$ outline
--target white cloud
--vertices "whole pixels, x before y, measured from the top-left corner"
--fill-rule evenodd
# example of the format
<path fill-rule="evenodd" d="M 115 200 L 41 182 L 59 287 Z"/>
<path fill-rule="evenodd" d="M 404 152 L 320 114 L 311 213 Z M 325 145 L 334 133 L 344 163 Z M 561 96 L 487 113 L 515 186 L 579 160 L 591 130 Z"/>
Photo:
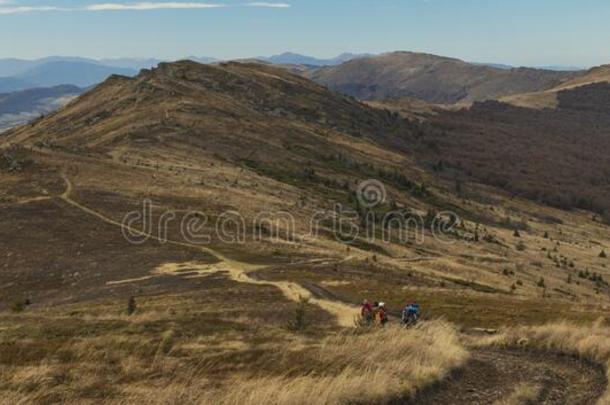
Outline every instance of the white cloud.
<path fill-rule="evenodd" d="M 213 3 L 168 1 L 164 2 L 133 2 L 127 3 L 117 2 L 92 4 L 80 7 L 65 8 L 47 5 L 26 5 L 20 6 L 16 5 L 14 0 L 0 0 L 0 15 L 40 12 L 63 11 L 88 11 L 92 12 L 113 11 L 142 11 L 151 10 L 208 9 L 230 7 L 229 5 Z M 288 8 L 292 5 L 285 3 L 261 2 L 251 2 L 240 5 L 243 7 L 276 8 Z"/>
<path fill-rule="evenodd" d="M 6 7 L 0 6 L 0 14 L 13 14 L 26 13 L 40 11 L 59 11 L 63 9 L 57 7 L 51 6 L 22 6 Z"/>
<path fill-rule="evenodd" d="M 192 2 L 139 2 L 135 3 L 107 3 L 95 4 L 84 7 L 84 10 L 91 11 L 114 11 L 137 10 L 152 10 L 175 9 L 204 9 L 225 7 L 224 5 Z"/>
<path fill-rule="evenodd" d="M 291 6 L 290 4 L 284 3 L 279 3 L 259 2 L 250 2 L 252 3 L 247 3 L 246 6 L 252 7 L 273 8 L 290 8 Z"/>

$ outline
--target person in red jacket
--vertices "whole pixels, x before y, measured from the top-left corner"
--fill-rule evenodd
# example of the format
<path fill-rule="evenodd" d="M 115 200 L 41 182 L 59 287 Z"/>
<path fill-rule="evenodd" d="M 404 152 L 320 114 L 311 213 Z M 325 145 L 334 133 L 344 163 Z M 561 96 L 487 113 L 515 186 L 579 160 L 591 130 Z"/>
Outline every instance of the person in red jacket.
<path fill-rule="evenodd" d="M 361 311 L 361 317 L 365 322 L 370 323 L 373 319 L 373 309 L 369 301 L 365 299 L 362 304 Z"/>

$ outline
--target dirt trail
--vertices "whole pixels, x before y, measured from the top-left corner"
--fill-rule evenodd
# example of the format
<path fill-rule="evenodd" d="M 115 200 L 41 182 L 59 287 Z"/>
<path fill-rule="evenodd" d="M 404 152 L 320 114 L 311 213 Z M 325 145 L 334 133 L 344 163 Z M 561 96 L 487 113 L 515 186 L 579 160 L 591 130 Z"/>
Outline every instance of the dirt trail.
<path fill-rule="evenodd" d="M 500 349 L 490 348 L 473 349 L 472 358 L 465 367 L 455 372 L 445 380 L 423 391 L 414 399 L 397 401 L 393 404 L 471 404 L 475 405 L 480 404 L 510 403 L 510 401 L 502 402 L 513 396 L 520 387 L 528 386 L 533 387 L 532 397 L 514 403 L 579 405 L 577 404 L 595 404 L 606 389 L 607 381 L 602 367 L 585 363 L 575 358 L 521 349 Z"/>
<path fill-rule="evenodd" d="M 66 173 L 62 171 L 61 176 L 66 184 L 65 192 L 59 197 L 64 201 L 74 207 L 104 222 L 124 229 L 136 235 L 143 236 L 166 243 L 198 250 L 212 256 L 220 262 L 215 265 L 191 263 L 169 263 L 157 269 L 149 276 L 133 279 L 113 281 L 107 284 L 121 284 L 142 281 L 165 274 L 172 274 L 178 276 L 183 275 L 185 267 L 200 275 L 205 275 L 217 272 L 227 272 L 233 281 L 258 285 L 271 285 L 277 287 L 288 299 L 298 302 L 302 297 L 308 298 L 310 303 L 317 305 L 335 316 L 339 325 L 343 327 L 353 327 L 357 308 L 340 302 L 314 297 L 309 290 L 296 283 L 285 281 L 262 281 L 249 276 L 250 272 L 262 269 L 267 267 L 233 260 L 215 250 L 208 247 L 170 240 L 162 240 L 154 235 L 145 233 L 109 218 L 102 214 L 75 201 L 70 197 L 73 190 L 73 185 Z"/>
<path fill-rule="evenodd" d="M 8 205 L 16 206 L 20 205 L 24 205 L 36 202 L 45 201 L 52 199 L 54 197 L 48 196 L 39 196 L 35 197 L 27 198 L 19 200 L 18 200 L 8 203 Z"/>

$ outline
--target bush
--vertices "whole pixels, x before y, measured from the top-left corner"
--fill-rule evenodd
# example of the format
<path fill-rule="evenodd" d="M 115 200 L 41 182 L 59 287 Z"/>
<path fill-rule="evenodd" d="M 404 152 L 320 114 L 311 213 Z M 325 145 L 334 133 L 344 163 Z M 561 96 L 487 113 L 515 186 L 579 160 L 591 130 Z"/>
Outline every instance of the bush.
<path fill-rule="evenodd" d="M 599 255 L 600 258 L 607 258 L 607 254 L 606 254 L 605 250 L 602 250 Z"/>
<path fill-rule="evenodd" d="M 516 245 L 516 249 L 519 251 L 524 251 L 526 250 L 526 246 L 524 242 L 522 241 L 521 241 Z"/>
<path fill-rule="evenodd" d="M 545 280 L 545 279 L 541 277 L 537 284 L 537 286 L 541 288 L 545 288 L 546 287 Z"/>
<path fill-rule="evenodd" d="M 137 304 L 135 298 L 136 297 L 131 296 L 128 301 L 126 311 L 127 315 L 132 315 L 136 312 L 137 308 Z"/>
<path fill-rule="evenodd" d="M 26 307 L 26 302 L 23 300 L 16 300 L 11 303 L 11 308 L 12 312 L 19 313 L 24 311 Z"/>
<path fill-rule="evenodd" d="M 309 324 L 306 318 L 306 314 L 307 306 L 309 302 L 309 298 L 304 297 L 300 297 L 299 301 L 295 310 L 294 319 L 288 323 L 288 328 L 293 331 L 302 331 L 307 328 L 308 324 Z"/>
<path fill-rule="evenodd" d="M 163 354 L 165 355 L 169 354 L 174 345 L 175 332 L 172 330 L 168 330 L 163 334 L 162 339 L 159 345 L 158 349 L 157 354 Z"/>

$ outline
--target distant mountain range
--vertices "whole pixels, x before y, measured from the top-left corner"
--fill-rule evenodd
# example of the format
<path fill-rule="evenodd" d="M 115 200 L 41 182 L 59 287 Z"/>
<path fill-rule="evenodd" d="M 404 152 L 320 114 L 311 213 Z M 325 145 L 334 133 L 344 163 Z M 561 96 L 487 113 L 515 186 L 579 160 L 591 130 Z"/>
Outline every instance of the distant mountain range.
<path fill-rule="evenodd" d="M 112 74 L 127 76 L 135 76 L 140 70 L 155 67 L 160 63 L 170 61 L 156 58 L 133 58 L 95 59 L 76 57 L 53 56 L 34 60 L 13 59 L 0 59 L 0 93 L 12 92 L 32 88 L 55 86 L 65 84 L 81 87 L 89 87 L 102 81 Z M 293 53 L 285 53 L 269 57 L 260 57 L 254 59 L 275 64 L 290 65 L 300 65 L 312 67 L 318 67 L 339 64 L 360 57 L 371 56 L 346 53 L 330 59 L 321 59 Z M 205 64 L 222 61 L 213 57 L 199 56 L 189 56 L 184 58 Z"/>
<path fill-rule="evenodd" d="M 336 91 L 364 100 L 377 100 L 413 98 L 433 103 L 444 104 L 467 103 L 523 93 L 541 91 L 555 86 L 566 80 L 577 76 L 580 72 L 568 72 L 528 68 L 508 68 L 469 63 L 458 59 L 422 53 L 406 52 L 394 52 L 377 56 L 352 60 L 336 66 L 326 66 L 304 72 L 305 76 Z"/>
<path fill-rule="evenodd" d="M 276 64 L 287 64 L 313 66 L 334 66 L 354 59 L 374 56 L 370 54 L 362 54 L 344 53 L 334 58 L 328 59 L 321 59 L 294 53 L 287 52 L 282 54 L 269 57 L 259 57 L 257 59 Z"/>
<path fill-rule="evenodd" d="M 577 71 L 586 70 L 586 68 L 577 66 L 569 65 L 537 65 L 535 66 L 526 66 L 528 67 L 536 69 L 550 70 L 561 71 Z M 511 65 L 495 63 L 475 63 L 473 64 L 487 66 L 502 69 L 506 69 L 508 70 L 520 67 L 520 66 Z"/>
<path fill-rule="evenodd" d="M 37 87 L 49 87 L 64 84 L 68 84 L 80 87 L 88 87 L 104 80 L 109 76 L 113 74 L 117 74 L 127 76 L 134 76 L 138 70 L 126 68 L 112 67 L 99 64 L 84 62 L 57 61 L 44 64 L 35 67 L 18 76 L 17 77 Z"/>
<path fill-rule="evenodd" d="M 87 87 L 99 83 L 112 74 L 128 76 L 133 76 L 143 69 L 148 69 L 156 66 L 162 62 L 171 62 L 171 60 L 155 58 L 116 58 L 96 59 L 76 57 L 52 56 L 44 58 L 31 60 L 9 58 L 0 60 L 0 93 L 17 91 L 30 88 L 54 86 L 68 84 L 80 87 Z M 239 59 L 245 61 L 258 61 L 287 66 L 292 66 L 293 71 L 308 72 L 327 67 L 334 67 L 357 60 L 383 58 L 383 55 L 344 53 L 333 58 L 320 58 L 289 52 L 278 55 Z M 514 71 L 515 67 L 509 65 L 488 63 L 472 63 L 462 62 L 468 65 L 494 68 L 500 70 Z M 224 61 L 224 60 L 205 56 L 189 56 L 184 58 L 205 64 Z M 552 71 L 575 71 L 580 69 L 572 66 L 546 66 L 537 69 Z M 308 76 L 325 84 L 327 72 L 316 76 L 312 74 Z M 411 55 L 425 55 L 413 53 Z"/>
<path fill-rule="evenodd" d="M 65 105 L 83 92 L 83 89 L 69 85 L 62 85 L 48 88 L 38 88 L 30 89 L 9 93 L 0 94 L 0 131 L 25 123 L 35 118 L 53 111 Z"/>
<path fill-rule="evenodd" d="M 318 58 L 295 53 L 288 52 L 277 55 L 238 60 L 242 62 L 274 64 L 326 86 L 330 89 L 362 100 L 384 102 L 390 99 L 397 100 L 398 105 L 420 101 L 437 104 L 469 103 L 492 99 L 501 99 L 516 105 L 539 106 L 552 106 L 556 98 L 549 91 L 586 75 L 587 71 L 578 71 L 573 67 L 550 66 L 545 69 L 537 68 L 518 68 L 504 64 L 470 63 L 457 59 L 428 54 L 408 52 L 396 52 L 379 55 L 345 53 L 329 59 Z M 98 60 L 78 57 L 52 56 L 36 60 L 0 59 L 0 91 L 5 105 L 19 100 L 18 111 L 4 112 L 0 109 L 0 128 L 7 128 L 7 113 L 13 126 L 63 105 L 50 100 L 65 100 L 64 95 L 73 96 L 113 75 L 132 77 L 143 69 L 150 69 L 166 61 L 155 58 L 119 58 Z M 184 58 L 205 64 L 217 64 L 224 61 L 215 58 L 203 56 L 191 56 Z M 44 88 L 51 88 L 54 96 L 45 96 Z M 1 93 L 12 93 L 8 98 Z M 592 70 L 599 77 L 598 70 Z"/>
<path fill-rule="evenodd" d="M 79 60 L 74 58 L 45 58 L 47 59 L 36 61 L 0 60 L 0 72 L 5 74 L 11 72 L 12 76 L 0 77 L 0 93 L 13 92 L 32 88 L 47 87 L 62 85 L 71 85 L 81 87 L 89 87 L 102 81 L 112 74 L 131 76 L 137 74 L 138 70 L 131 68 L 108 66 L 96 61 Z"/>

